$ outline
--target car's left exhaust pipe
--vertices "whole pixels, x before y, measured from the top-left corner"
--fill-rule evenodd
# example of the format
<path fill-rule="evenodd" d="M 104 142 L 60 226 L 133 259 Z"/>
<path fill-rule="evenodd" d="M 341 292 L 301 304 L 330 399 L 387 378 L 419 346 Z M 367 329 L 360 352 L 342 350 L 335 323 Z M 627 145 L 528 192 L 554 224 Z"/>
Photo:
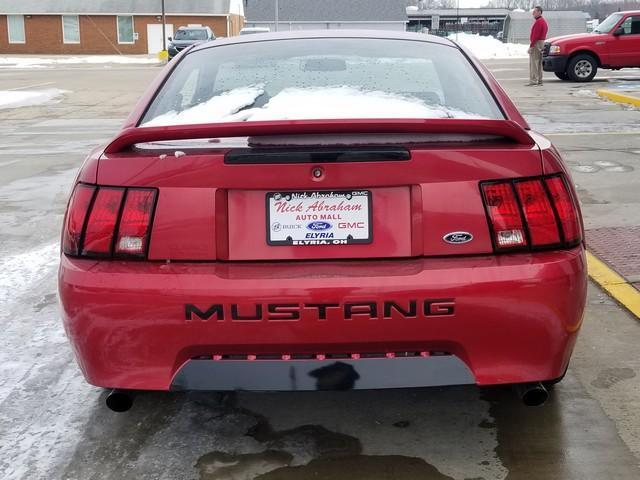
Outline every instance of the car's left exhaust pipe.
<path fill-rule="evenodd" d="M 114 389 L 108 395 L 106 399 L 106 404 L 108 408 L 115 412 L 119 412 L 119 413 L 128 411 L 132 407 L 133 403 L 133 396 L 130 391 Z"/>
<path fill-rule="evenodd" d="M 542 383 L 538 382 L 530 383 L 514 384 L 514 389 L 517 395 L 526 406 L 539 406 L 544 404 L 547 400 L 549 395 L 547 390 Z"/>

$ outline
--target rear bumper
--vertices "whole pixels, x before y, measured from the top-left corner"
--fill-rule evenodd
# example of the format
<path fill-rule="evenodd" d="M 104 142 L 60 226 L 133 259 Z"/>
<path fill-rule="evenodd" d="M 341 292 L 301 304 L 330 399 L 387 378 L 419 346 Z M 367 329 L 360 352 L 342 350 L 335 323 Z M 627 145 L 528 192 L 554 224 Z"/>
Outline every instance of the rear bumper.
<path fill-rule="evenodd" d="M 572 250 L 495 256 L 370 261 L 290 262 L 227 264 L 106 262 L 61 258 L 59 285 L 64 325 L 86 379 L 97 386 L 147 390 L 240 388 L 274 390 L 323 388 L 317 373 L 338 370 L 358 380 L 348 389 L 445 384 L 474 382 L 480 385 L 550 380 L 560 377 L 566 368 L 581 323 L 586 294 L 586 266 L 582 246 Z M 442 361 L 442 351 L 455 358 Z"/>
<path fill-rule="evenodd" d="M 568 56 L 562 55 L 551 55 L 543 57 L 543 70 L 549 72 L 557 72 L 561 73 L 566 71 L 566 68 L 568 60 Z"/>

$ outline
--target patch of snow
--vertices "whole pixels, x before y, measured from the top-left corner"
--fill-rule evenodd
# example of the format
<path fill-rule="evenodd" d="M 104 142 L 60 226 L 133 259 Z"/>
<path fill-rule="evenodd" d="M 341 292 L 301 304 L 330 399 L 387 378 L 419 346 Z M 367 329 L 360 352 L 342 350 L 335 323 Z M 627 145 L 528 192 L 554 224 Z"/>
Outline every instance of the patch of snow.
<path fill-rule="evenodd" d="M 264 94 L 264 85 L 260 84 L 245 87 L 237 88 L 214 97 L 205 102 L 199 104 L 180 112 L 171 111 L 159 116 L 144 124 L 144 126 L 158 126 L 182 124 L 191 124 L 227 121 L 242 108 L 252 105 L 258 97 Z"/>
<path fill-rule="evenodd" d="M 595 166 L 587 165 L 578 165 L 573 168 L 573 169 L 578 172 L 583 173 L 593 173 L 599 170 L 599 168 Z"/>
<path fill-rule="evenodd" d="M 47 66 L 64 65 L 93 64 L 156 64 L 160 62 L 156 57 L 148 56 L 103 55 L 87 55 L 85 56 L 75 56 L 69 57 L 65 56 L 37 57 L 0 56 L 0 67 L 25 68 L 46 68 Z"/>
<path fill-rule="evenodd" d="M 60 89 L 52 88 L 52 89 L 24 91 L 9 90 L 1 91 L 0 89 L 0 109 L 14 108 L 39 105 L 47 103 L 55 100 L 59 101 L 61 96 L 68 92 Z"/>
<path fill-rule="evenodd" d="M 528 58 L 528 45 L 505 43 L 491 36 L 483 36 L 475 34 L 461 33 L 448 35 L 448 38 L 469 50 L 479 59 L 494 59 L 517 58 Z"/>
<path fill-rule="evenodd" d="M 43 275 L 43 272 L 57 265 L 59 257 L 59 247 L 58 243 L 54 243 L 20 254 L 8 256 L 0 260 L 0 305 L 6 307 L 9 301 L 18 297 L 23 293 L 27 292 L 29 287 L 39 278 Z"/>
<path fill-rule="evenodd" d="M 572 92 L 571 91 L 572 95 L 580 97 L 597 97 L 597 95 L 593 90 L 585 89 L 580 89 Z"/>
<path fill-rule="evenodd" d="M 262 108 L 241 109 L 252 104 L 264 91 L 263 85 L 237 88 L 181 112 L 172 111 L 158 116 L 142 126 L 157 126 L 236 121 L 257 121 L 313 119 L 364 118 L 484 118 L 478 115 L 439 105 L 428 105 L 419 99 L 380 91 L 366 91 L 359 88 L 346 86 L 302 88 L 285 88 L 272 97 Z"/>

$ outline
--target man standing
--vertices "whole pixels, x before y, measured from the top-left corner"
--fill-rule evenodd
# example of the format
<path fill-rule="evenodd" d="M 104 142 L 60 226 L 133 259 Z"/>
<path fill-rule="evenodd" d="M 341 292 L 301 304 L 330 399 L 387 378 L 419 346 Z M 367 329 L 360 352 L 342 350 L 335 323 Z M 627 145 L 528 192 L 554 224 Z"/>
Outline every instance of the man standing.
<path fill-rule="evenodd" d="M 543 11 L 540 6 L 536 6 L 533 10 L 534 23 L 531 28 L 530 37 L 530 47 L 528 51 L 529 57 L 530 81 L 526 86 L 540 86 L 543 84 L 542 71 L 542 55 L 544 47 L 544 43 L 548 30 L 548 26 L 546 21 L 542 16 Z"/>

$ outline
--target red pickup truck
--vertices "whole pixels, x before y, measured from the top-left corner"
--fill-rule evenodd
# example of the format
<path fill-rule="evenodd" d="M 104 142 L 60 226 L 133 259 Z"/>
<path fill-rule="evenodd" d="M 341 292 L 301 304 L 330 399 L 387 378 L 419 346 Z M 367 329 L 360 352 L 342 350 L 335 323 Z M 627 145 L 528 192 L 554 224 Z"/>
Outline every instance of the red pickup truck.
<path fill-rule="evenodd" d="M 556 76 L 562 80 L 570 80 L 578 82 L 587 82 L 592 80 L 596 74 L 598 68 L 603 68 L 617 70 L 623 68 L 640 67 L 640 11 L 615 12 L 608 17 L 591 33 L 568 35 L 551 38 L 546 41 L 543 54 L 543 71 L 554 72 Z"/>

